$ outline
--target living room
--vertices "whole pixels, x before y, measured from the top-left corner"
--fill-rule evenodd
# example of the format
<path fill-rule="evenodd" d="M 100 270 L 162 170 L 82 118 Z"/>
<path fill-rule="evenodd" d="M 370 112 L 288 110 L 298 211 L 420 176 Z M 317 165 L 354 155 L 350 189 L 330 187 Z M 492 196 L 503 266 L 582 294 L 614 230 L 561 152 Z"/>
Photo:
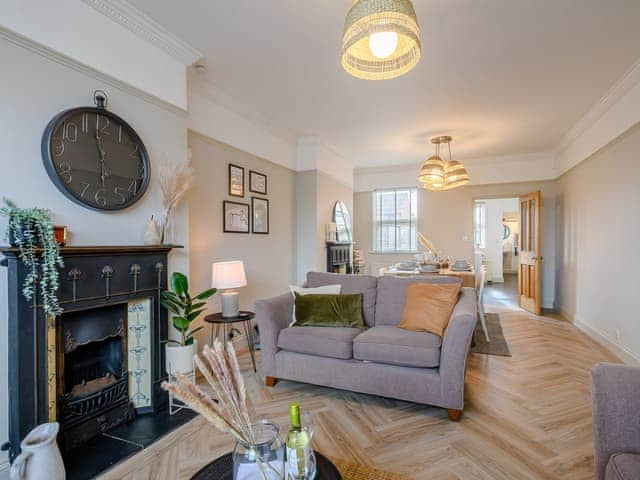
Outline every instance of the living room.
<path fill-rule="evenodd" d="M 640 479 L 640 420 L 636 412 L 640 389 L 640 335 L 633 286 L 640 259 L 634 247 L 640 239 L 640 126 L 640 3 L 631 0 L 489 1 L 390 0 L 189 2 L 146 0 L 7 0 L 0 15 L 0 55 L 6 66 L 0 81 L 1 175 L 0 261 L 0 478 L 102 479 L 285 478 L 284 467 L 314 470 L 294 478 L 392 479 L 455 478 Z M 242 424 L 252 437 L 269 426 L 275 430 L 263 463 L 256 440 L 244 445 Z M 213 419 L 229 402 L 248 409 L 224 431 Z M 235 379 L 227 392 L 215 373 L 226 372 Z M 509 207 L 492 210 L 498 199 L 509 199 Z M 186 392 L 203 394 L 197 405 Z"/>

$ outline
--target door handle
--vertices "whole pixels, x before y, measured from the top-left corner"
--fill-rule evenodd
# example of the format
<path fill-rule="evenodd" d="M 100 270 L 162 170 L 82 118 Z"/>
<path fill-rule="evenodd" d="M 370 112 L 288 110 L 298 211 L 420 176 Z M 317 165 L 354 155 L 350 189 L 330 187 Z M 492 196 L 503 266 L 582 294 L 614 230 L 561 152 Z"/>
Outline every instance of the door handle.
<path fill-rule="evenodd" d="M 539 256 L 534 256 L 532 259 L 532 260 L 537 261 L 543 261 L 543 257 L 541 256 L 537 257 Z"/>

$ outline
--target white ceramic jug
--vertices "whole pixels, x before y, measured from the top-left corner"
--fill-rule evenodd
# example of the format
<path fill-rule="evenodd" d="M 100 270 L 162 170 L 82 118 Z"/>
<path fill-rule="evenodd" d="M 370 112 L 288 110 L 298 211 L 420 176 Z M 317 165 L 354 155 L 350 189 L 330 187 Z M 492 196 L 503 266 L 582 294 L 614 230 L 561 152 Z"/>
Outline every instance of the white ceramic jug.
<path fill-rule="evenodd" d="M 28 434 L 21 443 L 22 452 L 14 461 L 11 467 L 10 474 L 10 480 L 37 480 L 41 479 L 54 480 L 65 480 L 66 476 L 63 461 L 56 440 L 60 425 L 56 422 L 39 425 Z"/>

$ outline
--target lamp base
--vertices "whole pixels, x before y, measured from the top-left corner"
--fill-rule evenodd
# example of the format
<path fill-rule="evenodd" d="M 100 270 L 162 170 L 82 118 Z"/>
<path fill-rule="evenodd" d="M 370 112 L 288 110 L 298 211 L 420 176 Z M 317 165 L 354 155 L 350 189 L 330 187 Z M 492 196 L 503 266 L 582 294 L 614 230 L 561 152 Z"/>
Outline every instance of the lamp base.
<path fill-rule="evenodd" d="M 234 291 L 224 292 L 222 295 L 222 317 L 227 318 L 233 318 L 238 316 L 239 312 L 239 293 Z"/>

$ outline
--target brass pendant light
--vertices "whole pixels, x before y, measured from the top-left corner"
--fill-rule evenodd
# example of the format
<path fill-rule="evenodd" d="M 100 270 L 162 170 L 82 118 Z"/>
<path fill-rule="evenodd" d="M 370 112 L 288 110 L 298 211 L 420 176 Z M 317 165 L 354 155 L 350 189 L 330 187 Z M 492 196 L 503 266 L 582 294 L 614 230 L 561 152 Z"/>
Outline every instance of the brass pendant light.
<path fill-rule="evenodd" d="M 448 190 L 468 184 L 470 180 L 467 170 L 460 162 L 452 159 L 451 146 L 452 136 L 439 136 L 431 139 L 431 142 L 436 145 L 436 154 L 425 161 L 422 167 L 418 177 L 424 188 L 433 191 L 441 191 Z M 440 156 L 440 144 L 447 144 L 449 152 L 449 160 L 445 163 Z"/>
<path fill-rule="evenodd" d="M 421 57 L 420 30 L 415 11 L 411 0 L 354 0 L 346 17 L 342 45 L 341 63 L 345 71 L 358 78 L 370 80 L 382 80 L 395 78 L 408 72 L 416 66 Z"/>

